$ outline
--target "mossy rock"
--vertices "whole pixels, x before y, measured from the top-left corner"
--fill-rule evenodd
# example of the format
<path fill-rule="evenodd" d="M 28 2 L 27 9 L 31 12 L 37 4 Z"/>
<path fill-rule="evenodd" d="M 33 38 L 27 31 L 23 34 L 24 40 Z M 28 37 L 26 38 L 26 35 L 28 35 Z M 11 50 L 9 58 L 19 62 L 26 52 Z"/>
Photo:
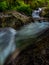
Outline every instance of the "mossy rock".
<path fill-rule="evenodd" d="M 47 7 L 43 8 L 43 11 L 41 12 L 41 16 L 48 18 L 49 18 L 49 8 Z"/>
<path fill-rule="evenodd" d="M 2 12 L 2 14 L 0 14 L 0 28 L 8 27 L 12 27 L 13 28 L 18 29 L 22 26 L 27 24 L 31 22 L 34 22 L 33 18 L 30 17 L 22 14 L 16 11 L 9 11 L 7 12 Z"/>

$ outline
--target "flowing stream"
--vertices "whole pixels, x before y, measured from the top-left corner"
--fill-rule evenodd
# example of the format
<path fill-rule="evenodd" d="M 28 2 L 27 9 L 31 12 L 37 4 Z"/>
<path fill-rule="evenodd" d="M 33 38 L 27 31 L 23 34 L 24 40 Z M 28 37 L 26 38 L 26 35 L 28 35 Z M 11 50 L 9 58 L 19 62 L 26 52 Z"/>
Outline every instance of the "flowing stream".
<path fill-rule="evenodd" d="M 6 58 L 8 56 L 16 49 L 14 40 L 15 38 L 16 31 L 14 29 L 10 28 L 3 28 L 5 29 L 0 29 L 0 65 L 3 65 Z"/>
<path fill-rule="evenodd" d="M 42 8 L 38 8 L 38 9 L 33 11 L 32 14 L 33 19 L 34 18 L 38 18 L 39 20 L 40 16 L 39 15 L 42 10 Z"/>
<path fill-rule="evenodd" d="M 20 41 L 23 42 L 21 41 L 29 40 L 31 37 L 32 39 L 37 37 L 41 35 L 43 32 L 44 34 L 44 30 L 45 32 L 49 27 L 49 22 L 45 21 L 47 22 L 42 21 L 40 22 L 36 21 L 33 23 L 31 23 L 22 27 L 21 30 L 17 31 L 12 28 L 8 28 L 0 29 L 0 65 L 3 65 L 5 61 L 5 59 L 18 47 L 15 45 L 19 45 L 20 44 L 21 45 Z M 41 8 L 37 9 L 39 10 L 35 10 L 32 14 L 32 17 L 36 18 L 40 18 L 39 14 L 41 10 Z M 15 44 L 15 40 L 16 38 L 16 43 Z M 25 43 L 27 43 L 26 41 Z M 16 34 L 16 37 L 15 36 Z"/>

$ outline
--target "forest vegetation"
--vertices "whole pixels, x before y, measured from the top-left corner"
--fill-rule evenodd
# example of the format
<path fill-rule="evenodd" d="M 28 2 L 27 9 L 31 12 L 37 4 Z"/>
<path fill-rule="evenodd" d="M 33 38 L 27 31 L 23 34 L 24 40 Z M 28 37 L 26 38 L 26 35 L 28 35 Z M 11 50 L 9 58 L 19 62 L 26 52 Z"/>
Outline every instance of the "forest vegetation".
<path fill-rule="evenodd" d="M 48 11 L 49 9 L 49 0 L 0 0 L 0 12 L 4 11 L 13 10 L 20 11 L 18 12 L 25 13 L 27 15 L 31 15 L 32 11 L 37 8 L 42 7 L 46 7 L 47 8 L 46 12 L 47 11 L 46 15 L 47 14 L 49 13 Z"/>
<path fill-rule="evenodd" d="M 49 0 L 0 0 L 0 65 L 49 65 Z M 14 53 L 10 53 L 13 51 L 14 51 Z M 34 16 L 35 18 L 32 17 Z M 13 47 L 14 45 L 14 49 Z M 16 45 L 16 49 L 15 47 Z M 33 14 L 35 15 L 32 15 Z"/>
<path fill-rule="evenodd" d="M 33 21 L 32 18 L 30 18 L 28 19 L 28 17 L 32 17 L 32 13 L 35 10 L 39 8 L 43 8 L 42 12 L 40 13 L 40 16 L 46 17 L 45 18 L 48 18 L 49 17 L 49 0 L 0 0 L 0 27 L 13 27 L 13 28 L 16 28 L 21 26 L 25 24 L 28 23 L 28 20 L 30 22 L 30 21 Z M 17 11 L 18 15 L 17 14 L 14 14 L 14 17 L 13 17 L 13 12 L 16 13 Z M 12 12 L 12 17 L 7 17 L 7 15 L 9 16 L 9 15 L 11 15 Z M 20 15 L 19 15 L 21 13 L 21 14 L 24 14 L 22 15 L 22 21 Z M 18 21 L 18 22 L 15 22 L 15 21 Z M 15 15 L 17 16 L 15 17 Z M 9 21 L 7 22 L 7 21 Z M 9 12 L 10 12 L 10 13 Z M 17 17 L 18 17 L 18 18 Z M 15 19 L 16 18 L 16 19 Z"/>

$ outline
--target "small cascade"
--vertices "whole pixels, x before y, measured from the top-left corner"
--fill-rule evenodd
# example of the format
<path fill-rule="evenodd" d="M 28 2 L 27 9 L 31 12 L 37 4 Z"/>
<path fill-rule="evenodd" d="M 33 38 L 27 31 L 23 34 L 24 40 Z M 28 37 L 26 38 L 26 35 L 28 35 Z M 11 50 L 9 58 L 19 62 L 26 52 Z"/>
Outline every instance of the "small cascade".
<path fill-rule="evenodd" d="M 19 31 L 14 30 L 13 28 L 2 28 L 2 29 L 0 29 L 0 65 L 3 65 L 6 59 L 10 54 L 13 53 L 17 47 L 21 46 L 21 45 L 30 44 L 33 43 L 33 41 L 31 41 L 38 37 L 38 36 L 40 37 L 42 33 L 43 34 L 48 29 L 49 30 L 49 22 L 46 21 L 45 23 L 43 20 L 42 22 L 39 22 L 35 20 L 35 22 L 34 23 L 32 22 L 27 25 L 23 26 Z M 35 10 L 33 11 L 32 16 L 33 18 L 37 18 L 37 19 L 40 18 L 39 14 L 42 11 L 42 8 L 39 8 L 38 10 Z M 15 35 L 17 36 L 15 37 Z M 32 39 L 32 40 L 29 39 Z M 16 39 L 16 42 L 15 42 Z M 15 38 L 17 38 L 15 39 Z M 16 44 L 15 44 L 16 43 Z"/>
<path fill-rule="evenodd" d="M 42 8 L 38 8 L 38 9 L 33 11 L 32 13 L 32 17 L 35 18 L 40 18 L 40 16 L 39 15 L 42 10 Z"/>
<path fill-rule="evenodd" d="M 15 44 L 15 40 L 14 42 L 15 38 L 16 32 L 13 28 L 3 28 L 5 29 L 0 29 L 0 65 L 3 65 L 7 57 L 13 52 L 14 52 L 15 48 L 16 50 Z"/>

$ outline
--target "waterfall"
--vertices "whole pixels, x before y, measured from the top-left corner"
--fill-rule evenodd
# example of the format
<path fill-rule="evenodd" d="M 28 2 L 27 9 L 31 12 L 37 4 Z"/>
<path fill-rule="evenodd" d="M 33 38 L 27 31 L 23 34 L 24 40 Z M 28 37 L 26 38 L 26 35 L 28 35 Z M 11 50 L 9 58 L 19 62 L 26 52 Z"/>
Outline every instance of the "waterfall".
<path fill-rule="evenodd" d="M 38 8 L 38 9 L 33 11 L 32 13 L 32 17 L 35 18 L 40 18 L 39 14 L 42 10 L 42 8 Z"/>
<path fill-rule="evenodd" d="M 10 54 L 14 52 L 17 47 L 20 45 L 21 45 L 22 41 L 24 46 L 26 42 L 26 44 L 28 43 L 29 45 L 31 41 L 29 39 L 32 39 L 33 41 L 33 39 L 38 37 L 39 36 L 45 32 L 43 31 L 47 31 L 45 30 L 49 29 L 49 22 L 45 21 L 47 22 L 42 21 L 41 23 L 37 21 L 36 20 L 33 24 L 33 22 L 28 24 L 28 25 L 23 26 L 19 31 L 17 31 L 12 28 L 4 28 L 0 29 L 0 65 L 3 65 L 6 59 Z M 35 18 L 40 18 L 39 14 L 42 9 L 40 7 L 38 10 L 34 10 L 32 14 L 32 17 Z M 16 38 L 15 36 L 16 34 Z M 16 39 L 16 43 L 15 41 Z M 29 43 L 28 41 L 29 40 Z M 24 42 L 25 42 L 25 43 L 24 44 Z M 32 43 L 33 43 L 33 42 L 32 41 Z M 26 41 L 26 40 L 27 40 L 27 41 Z M 17 46 L 17 45 L 18 45 L 18 46 Z"/>
<path fill-rule="evenodd" d="M 14 38 L 15 40 L 15 36 L 16 32 L 14 29 L 10 28 L 3 28 L 5 29 L 0 29 L 0 65 L 3 65 L 6 59 L 16 48 Z"/>

